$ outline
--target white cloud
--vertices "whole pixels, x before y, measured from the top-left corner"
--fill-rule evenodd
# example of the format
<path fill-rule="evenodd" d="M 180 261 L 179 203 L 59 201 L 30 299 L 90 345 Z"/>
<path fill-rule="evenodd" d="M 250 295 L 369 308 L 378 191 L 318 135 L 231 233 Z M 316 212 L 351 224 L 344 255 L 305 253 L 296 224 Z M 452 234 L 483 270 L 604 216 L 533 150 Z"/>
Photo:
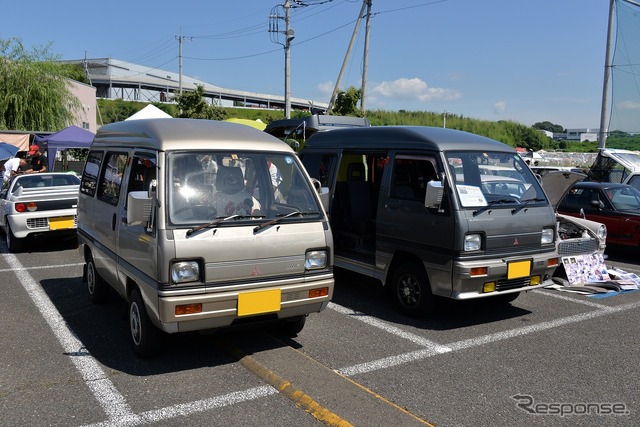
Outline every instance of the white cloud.
<path fill-rule="evenodd" d="M 617 104 L 618 107 L 623 110 L 640 110 L 640 103 L 639 103 L 635 101 L 624 101 Z"/>
<path fill-rule="evenodd" d="M 462 97 L 460 92 L 454 90 L 443 88 L 430 88 L 426 82 L 418 78 L 401 78 L 394 81 L 388 82 L 383 82 L 373 87 L 371 92 L 382 97 L 409 100 L 429 101 L 440 100 L 456 100 Z"/>
<path fill-rule="evenodd" d="M 317 89 L 328 97 L 330 97 L 333 92 L 335 85 L 332 81 L 327 81 L 317 84 Z"/>
<path fill-rule="evenodd" d="M 497 102 L 495 102 L 493 108 L 494 114 L 500 114 L 506 111 L 506 101 L 502 100 Z"/>

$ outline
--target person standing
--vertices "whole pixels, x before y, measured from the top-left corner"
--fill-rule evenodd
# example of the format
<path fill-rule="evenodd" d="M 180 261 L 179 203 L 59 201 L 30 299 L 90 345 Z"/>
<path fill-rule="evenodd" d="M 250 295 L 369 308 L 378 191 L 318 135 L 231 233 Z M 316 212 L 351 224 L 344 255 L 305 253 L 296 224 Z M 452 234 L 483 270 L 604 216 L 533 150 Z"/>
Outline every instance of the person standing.
<path fill-rule="evenodd" d="M 31 157 L 31 169 L 28 173 L 41 173 L 46 172 L 47 168 L 47 158 L 40 150 L 38 145 L 34 144 L 30 146 L 29 154 Z"/>
<path fill-rule="evenodd" d="M 6 161 L 4 165 L 3 181 L 5 182 L 9 180 L 13 176 L 19 173 L 19 168 L 26 166 L 27 162 L 26 159 L 22 158 L 13 157 Z"/>

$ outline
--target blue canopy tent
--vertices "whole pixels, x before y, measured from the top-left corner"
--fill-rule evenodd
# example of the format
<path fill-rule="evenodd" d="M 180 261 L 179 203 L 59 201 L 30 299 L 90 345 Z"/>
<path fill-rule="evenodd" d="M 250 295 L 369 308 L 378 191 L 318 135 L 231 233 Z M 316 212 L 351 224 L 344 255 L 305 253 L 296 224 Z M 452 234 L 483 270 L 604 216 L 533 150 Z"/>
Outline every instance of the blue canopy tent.
<path fill-rule="evenodd" d="M 71 148 L 83 148 L 88 149 L 95 135 L 94 133 L 73 125 L 52 134 L 43 136 L 36 135 L 33 142 L 40 145 L 42 142 L 47 151 L 48 167 L 47 165 L 49 171 L 54 171 L 55 157 L 58 150 L 63 150 Z"/>

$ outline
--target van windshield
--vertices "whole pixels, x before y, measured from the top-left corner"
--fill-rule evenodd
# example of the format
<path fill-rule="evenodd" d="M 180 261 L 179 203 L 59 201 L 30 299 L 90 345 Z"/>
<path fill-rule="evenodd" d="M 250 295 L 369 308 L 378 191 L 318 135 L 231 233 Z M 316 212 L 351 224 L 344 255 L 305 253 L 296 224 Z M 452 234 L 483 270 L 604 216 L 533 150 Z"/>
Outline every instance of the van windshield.
<path fill-rule="evenodd" d="M 464 208 L 476 208 L 488 206 L 492 208 L 514 208 L 514 206 L 524 204 L 531 205 L 548 203 L 544 191 L 535 176 L 523 160 L 515 153 L 494 152 L 457 151 L 446 153 L 449 169 L 448 174 L 460 206 Z"/>
<path fill-rule="evenodd" d="M 187 224 L 191 225 L 205 223 L 222 218 L 233 218 L 233 221 L 225 221 L 220 224 L 236 224 L 240 222 L 280 218 L 295 212 L 301 213 L 289 216 L 287 220 L 295 221 L 320 218 L 322 210 L 318 203 L 313 189 L 306 178 L 296 157 L 290 153 L 268 153 L 205 151 L 190 151 L 168 153 L 168 188 L 167 207 L 170 223 L 177 225 Z"/>

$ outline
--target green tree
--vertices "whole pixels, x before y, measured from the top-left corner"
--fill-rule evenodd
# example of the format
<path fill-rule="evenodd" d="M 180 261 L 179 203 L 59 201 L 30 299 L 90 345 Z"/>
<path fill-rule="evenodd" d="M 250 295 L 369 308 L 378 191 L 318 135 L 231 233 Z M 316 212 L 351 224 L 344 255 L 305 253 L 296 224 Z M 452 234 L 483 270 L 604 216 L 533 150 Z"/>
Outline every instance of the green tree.
<path fill-rule="evenodd" d="M 361 111 L 356 107 L 362 95 L 362 90 L 352 86 L 345 91 L 338 91 L 333 109 L 332 114 L 346 116 L 361 116 Z"/>
<path fill-rule="evenodd" d="M 0 129 L 20 130 L 57 131 L 71 124 L 74 118 L 74 113 L 80 106 L 80 101 L 70 92 L 69 83 L 71 78 L 78 78 L 82 74 L 76 66 L 59 62 L 59 57 L 51 53 L 51 43 L 43 47 L 35 47 L 29 52 L 18 37 L 6 40 L 0 39 Z"/>
<path fill-rule="evenodd" d="M 565 129 L 560 125 L 554 124 L 548 121 L 543 121 L 545 122 L 539 122 L 535 123 L 532 127 L 535 129 L 545 130 L 551 132 L 557 133 L 561 133 L 565 132 Z"/>
<path fill-rule="evenodd" d="M 178 105 L 180 112 L 179 117 L 184 118 L 189 118 L 215 120 L 223 120 L 226 116 L 226 112 L 220 108 L 208 104 L 204 98 L 204 85 L 197 85 L 195 91 L 186 91 L 181 94 L 176 95 L 174 99 Z"/>

